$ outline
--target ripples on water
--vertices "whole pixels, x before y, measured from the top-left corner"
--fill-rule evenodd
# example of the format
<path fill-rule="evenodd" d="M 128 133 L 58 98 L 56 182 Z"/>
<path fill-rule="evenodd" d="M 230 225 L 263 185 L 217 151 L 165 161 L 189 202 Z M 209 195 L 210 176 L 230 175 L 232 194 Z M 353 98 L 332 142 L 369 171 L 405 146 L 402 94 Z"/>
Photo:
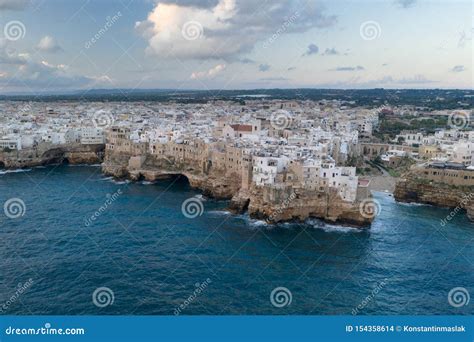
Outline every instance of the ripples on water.
<path fill-rule="evenodd" d="M 371 298 L 358 314 L 474 314 L 473 303 L 458 309 L 448 305 L 447 294 L 453 287 L 466 287 L 473 297 L 474 227 L 462 214 L 443 227 L 440 222 L 450 211 L 433 207 L 395 204 L 393 197 L 378 192 L 375 196 L 381 203 L 382 211 L 369 230 L 362 230 L 310 220 L 305 223 L 285 223 L 274 225 L 251 219 L 246 215 L 232 215 L 225 211 L 226 201 L 203 200 L 204 213 L 194 219 L 186 218 L 181 211 L 183 201 L 199 194 L 184 179 L 149 183 L 118 182 L 101 174 L 99 167 L 61 167 L 34 168 L 28 172 L 0 172 L 0 195 L 1 203 L 12 197 L 22 198 L 26 206 L 26 215 L 15 220 L 0 215 L 0 301 L 4 303 L 13 296 L 19 283 L 25 284 L 31 277 L 33 284 L 3 312 L 13 314 L 170 314 L 192 294 L 197 283 L 212 280 L 205 290 L 183 310 L 181 314 L 349 314 L 367 297 Z M 277 309 L 270 302 L 270 292 L 277 286 L 287 287 L 292 293 L 291 305 Z M 114 292 L 114 304 L 99 309 L 92 303 L 92 292 L 103 285 Z M 87 227 L 84 223 L 120 189 L 122 194 Z M 375 288 L 381 288 L 375 296 L 370 297 Z"/>

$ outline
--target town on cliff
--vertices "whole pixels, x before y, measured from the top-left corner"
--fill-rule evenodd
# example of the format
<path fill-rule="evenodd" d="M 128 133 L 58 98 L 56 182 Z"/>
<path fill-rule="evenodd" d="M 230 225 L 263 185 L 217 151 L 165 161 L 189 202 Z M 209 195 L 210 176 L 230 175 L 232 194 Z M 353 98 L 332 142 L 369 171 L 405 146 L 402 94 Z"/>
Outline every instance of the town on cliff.
<path fill-rule="evenodd" d="M 240 101 L 216 100 L 198 103 L 120 102 L 38 102 L 6 101 L 1 103 L 0 142 L 0 168 L 24 168 L 56 163 L 87 164 L 101 164 L 103 173 L 119 178 L 153 181 L 176 176 L 185 176 L 191 185 L 211 197 L 230 200 L 229 209 L 234 212 L 248 211 L 249 216 L 275 222 L 313 218 L 360 227 L 368 227 L 380 209 L 371 196 L 371 189 L 392 193 L 397 201 L 423 203 L 465 210 L 469 218 L 474 219 L 474 205 L 471 194 L 474 188 L 474 132 L 470 126 L 470 111 L 462 109 L 452 110 L 425 110 L 411 106 L 356 106 L 346 101 L 330 100 L 286 100 L 251 98 Z M 398 122 L 409 122 L 416 127 L 430 122 L 430 126 L 412 131 Z"/>

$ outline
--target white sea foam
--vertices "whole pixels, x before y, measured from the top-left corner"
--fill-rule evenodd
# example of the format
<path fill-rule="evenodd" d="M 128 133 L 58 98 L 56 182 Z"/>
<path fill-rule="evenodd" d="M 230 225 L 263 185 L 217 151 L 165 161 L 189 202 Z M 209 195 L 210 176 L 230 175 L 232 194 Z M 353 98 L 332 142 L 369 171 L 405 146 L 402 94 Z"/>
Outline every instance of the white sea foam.
<path fill-rule="evenodd" d="M 250 219 L 249 221 L 250 225 L 257 227 L 264 226 L 269 226 L 272 225 L 263 220 L 258 220 Z"/>
<path fill-rule="evenodd" d="M 112 179 L 112 181 L 113 183 L 118 185 L 129 184 L 130 182 L 130 180 L 126 180 L 120 181 Z"/>
<path fill-rule="evenodd" d="M 432 205 L 431 204 L 419 203 L 411 203 L 399 202 L 395 202 L 399 205 L 409 207 L 416 207 L 423 206 L 432 207 Z"/>
<path fill-rule="evenodd" d="M 218 216 L 228 216 L 233 214 L 229 211 L 223 210 L 214 210 L 212 211 L 208 211 L 208 214 Z"/>
<path fill-rule="evenodd" d="M 148 181 L 141 181 L 140 183 L 143 185 L 151 185 L 156 183 L 149 181 Z"/>
<path fill-rule="evenodd" d="M 100 167 L 103 165 L 99 164 L 68 164 L 69 167 Z"/>
<path fill-rule="evenodd" d="M 363 231 L 363 228 L 358 228 L 347 226 L 338 225 L 330 224 L 324 222 L 320 220 L 314 219 L 310 219 L 306 221 L 306 223 L 316 229 L 320 229 L 325 231 L 326 232 L 352 233 L 358 233 Z"/>
<path fill-rule="evenodd" d="M 106 177 L 98 179 L 101 181 L 108 181 L 113 180 L 113 178 L 111 175 L 110 177 Z"/>
<path fill-rule="evenodd" d="M 28 172 L 33 170 L 31 169 L 17 169 L 13 170 L 2 170 L 0 171 L 0 175 L 3 175 L 11 173 L 15 173 Z"/>

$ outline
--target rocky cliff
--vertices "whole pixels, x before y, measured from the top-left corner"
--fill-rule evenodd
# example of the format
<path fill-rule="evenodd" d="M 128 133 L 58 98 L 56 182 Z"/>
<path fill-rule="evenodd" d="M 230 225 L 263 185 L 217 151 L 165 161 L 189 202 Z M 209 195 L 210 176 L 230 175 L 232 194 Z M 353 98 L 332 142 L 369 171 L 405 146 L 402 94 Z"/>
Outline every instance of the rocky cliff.
<path fill-rule="evenodd" d="M 395 199 L 400 202 L 413 203 L 419 203 L 428 204 L 441 207 L 450 208 L 458 208 L 466 210 L 467 217 L 474 221 L 474 186 L 455 186 L 439 182 L 428 180 L 418 173 L 411 171 L 403 175 L 396 183 L 394 194 Z"/>
<path fill-rule="evenodd" d="M 178 160 L 170 159 L 157 158 L 151 155 L 140 157 L 135 157 L 121 153 L 107 153 L 101 168 L 104 173 L 119 179 L 142 180 L 153 181 L 181 175 L 186 177 L 192 187 L 200 189 L 207 196 L 219 199 L 230 199 L 239 190 L 241 181 L 240 176 L 236 174 L 226 175 L 224 171 L 214 168 L 210 168 L 206 173 L 202 172 L 202 166 L 191 163 L 183 163 Z"/>
<path fill-rule="evenodd" d="M 97 164 L 102 163 L 105 145 L 87 145 L 75 144 L 56 146 L 58 145 L 42 144 L 35 148 L 25 149 L 18 151 L 0 152 L 0 168 L 15 169 L 62 163 L 79 164 Z"/>
<path fill-rule="evenodd" d="M 241 189 L 242 179 L 241 174 L 235 173 L 229 173 L 223 170 L 205 166 L 190 162 L 185 163 L 176 159 L 160 158 L 151 155 L 143 156 L 133 156 L 121 153 L 112 153 L 107 150 L 102 168 L 103 172 L 116 178 L 153 181 L 182 174 L 188 179 L 192 187 L 202 190 L 205 195 L 219 199 L 231 199 L 229 209 L 234 212 L 241 213 L 248 210 L 249 214 L 252 218 L 264 219 L 270 222 L 297 220 L 302 221 L 310 217 L 320 218 L 332 223 L 342 223 L 360 227 L 370 225 L 374 216 L 367 215 L 361 210 L 358 202 L 354 203 L 342 201 L 336 191 L 326 192 L 309 191 L 290 187 L 258 187 L 254 185 L 247 189 Z"/>
<path fill-rule="evenodd" d="M 338 223 L 360 227 L 370 225 L 374 217 L 372 215 L 364 213 L 359 204 L 342 201 L 336 190 L 331 190 L 328 192 L 311 191 L 299 188 L 287 187 L 278 188 L 272 187 L 253 187 L 247 191 L 242 190 L 231 200 L 230 209 L 239 212 L 244 210 L 248 210 L 250 217 L 267 220 L 269 222 L 292 221 L 290 220 L 303 221 L 312 217 L 319 218 L 331 223 Z"/>

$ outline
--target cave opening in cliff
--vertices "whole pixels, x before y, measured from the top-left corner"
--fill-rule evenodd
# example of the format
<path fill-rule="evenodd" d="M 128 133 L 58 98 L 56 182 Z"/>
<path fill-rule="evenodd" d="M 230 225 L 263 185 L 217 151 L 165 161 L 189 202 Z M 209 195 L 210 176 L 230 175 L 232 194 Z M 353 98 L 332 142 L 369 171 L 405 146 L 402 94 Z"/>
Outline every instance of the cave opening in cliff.
<path fill-rule="evenodd" d="M 69 159 L 67 158 L 63 158 L 61 164 L 64 165 L 69 165 L 70 163 Z"/>
<path fill-rule="evenodd" d="M 5 163 L 1 161 L 0 162 L 0 169 L 4 169 L 5 167 Z"/>
<path fill-rule="evenodd" d="M 190 184 L 189 180 L 185 175 L 181 174 L 172 174 L 171 176 L 170 174 L 170 178 L 175 184 L 179 184 L 185 186 L 189 186 Z"/>

